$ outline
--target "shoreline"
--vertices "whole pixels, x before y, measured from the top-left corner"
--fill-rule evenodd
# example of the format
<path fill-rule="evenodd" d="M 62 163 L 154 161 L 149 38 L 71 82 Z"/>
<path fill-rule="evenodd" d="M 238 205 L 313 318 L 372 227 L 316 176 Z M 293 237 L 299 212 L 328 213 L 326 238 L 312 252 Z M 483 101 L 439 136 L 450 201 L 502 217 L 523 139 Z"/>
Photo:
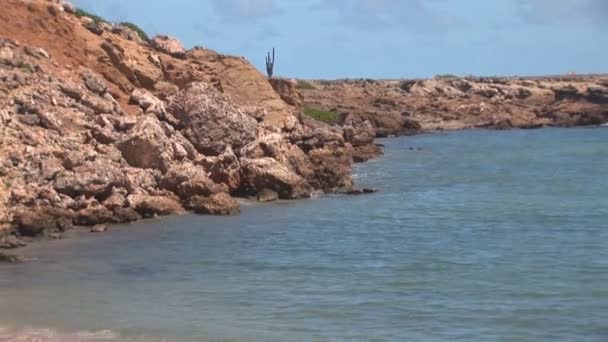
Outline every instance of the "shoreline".
<path fill-rule="evenodd" d="M 45 244 L 51 244 L 56 241 L 74 240 L 74 243 L 83 238 L 91 239 L 111 233 L 120 233 L 127 230 L 134 225 L 143 225 L 147 222 L 159 222 L 163 220 L 172 220 L 187 216 L 194 217 L 202 216 L 192 211 L 182 213 L 171 215 L 143 218 L 133 222 L 106 224 L 107 228 L 100 232 L 94 232 L 92 227 L 88 226 L 75 226 L 71 229 L 64 231 L 60 237 L 36 237 L 26 238 L 24 246 L 17 248 L 0 248 L 0 255 L 5 256 L 12 256 L 16 257 L 11 263 L 35 262 L 38 259 L 31 259 L 27 258 L 28 251 L 35 250 Z M 298 202 L 318 199 L 334 195 L 344 197 L 348 197 L 367 194 L 365 192 L 353 193 L 350 194 L 342 192 L 326 193 L 320 191 L 307 198 L 292 200 L 277 200 L 270 202 L 261 202 L 252 197 L 245 198 L 237 197 L 235 198 L 239 204 L 244 207 L 252 208 L 270 205 L 297 205 Z M 426 131 L 413 135 L 392 136 L 378 139 L 396 139 L 411 136 L 448 134 L 471 131 L 472 132 L 479 131 L 486 132 L 528 130 L 528 129 L 517 128 L 505 130 L 500 130 L 485 128 L 466 128 L 468 129 L 428 131 Z M 594 126 L 554 127 L 542 127 L 533 129 L 607 129 L 608 125 L 598 125 Z M 369 160 L 381 159 L 383 155 Z M 22 253 L 13 254 L 15 251 L 18 251 Z M 365 163 L 356 163 L 361 165 L 366 164 Z M 383 146 L 375 141 L 377 145 Z M 373 192 L 382 191 L 382 189 Z"/>
<path fill-rule="evenodd" d="M 374 139 L 392 136 L 426 134 L 467 129 L 503 129 L 604 124 L 608 121 L 608 80 L 601 75 L 568 80 L 483 78 L 443 78 L 403 81 L 360 80 L 356 81 L 301 81 L 263 76 L 248 60 L 199 47 L 187 50 L 176 38 L 161 35 L 144 39 L 131 25 L 113 24 L 82 13 L 66 1 L 20 0 L 7 3 L 0 19 L 0 78 L 7 81 L 0 84 L 0 120 L 3 135 L 0 144 L 0 247 L 12 249 L 22 246 L 21 237 L 34 242 L 36 237 L 57 238 L 74 226 L 86 226 L 102 233 L 109 224 L 133 222 L 146 218 L 194 212 L 198 214 L 229 215 L 240 212 L 239 198 L 257 197 L 261 201 L 306 199 L 318 192 L 356 194 L 372 193 L 374 189 L 357 189 L 352 178 L 353 163 L 368 161 L 384 153 Z M 14 29 L 23 25 L 37 27 L 40 32 Z"/>

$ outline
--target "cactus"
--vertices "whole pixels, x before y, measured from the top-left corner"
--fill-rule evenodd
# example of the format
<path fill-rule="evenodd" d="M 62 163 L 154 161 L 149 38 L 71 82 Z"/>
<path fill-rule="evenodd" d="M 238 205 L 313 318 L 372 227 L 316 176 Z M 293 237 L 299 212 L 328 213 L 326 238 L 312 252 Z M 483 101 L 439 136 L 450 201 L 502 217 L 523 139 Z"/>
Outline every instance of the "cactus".
<path fill-rule="evenodd" d="M 269 51 L 266 57 L 266 68 L 269 79 L 270 78 L 274 77 L 273 76 L 275 60 L 275 50 L 273 47 L 272 52 L 272 57 Z"/>

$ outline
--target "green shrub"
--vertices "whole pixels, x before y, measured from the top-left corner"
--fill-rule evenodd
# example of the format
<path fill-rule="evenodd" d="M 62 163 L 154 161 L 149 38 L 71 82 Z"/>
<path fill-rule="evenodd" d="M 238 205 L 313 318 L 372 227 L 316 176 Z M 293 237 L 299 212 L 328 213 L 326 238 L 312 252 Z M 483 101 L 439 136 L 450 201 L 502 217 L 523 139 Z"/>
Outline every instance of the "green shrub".
<path fill-rule="evenodd" d="M 18 67 L 24 71 L 31 73 L 35 72 L 34 71 L 34 67 L 29 63 L 25 62 L 20 62 L 18 65 Z"/>
<path fill-rule="evenodd" d="M 436 79 L 449 79 L 460 78 L 457 75 L 449 74 L 440 74 L 435 76 Z"/>
<path fill-rule="evenodd" d="M 325 122 L 331 124 L 335 124 L 338 120 L 338 114 L 335 112 L 330 111 L 326 111 L 310 107 L 305 107 L 304 109 L 304 113 L 309 116 L 319 121 Z"/>
<path fill-rule="evenodd" d="M 298 83 L 298 88 L 306 90 L 313 90 L 317 88 L 307 81 L 303 80 L 299 80 Z"/>
<path fill-rule="evenodd" d="M 80 8 L 77 8 L 75 14 L 78 18 L 85 17 L 91 18 L 95 23 L 108 23 L 108 21 L 103 18 L 96 15 L 90 13 Z"/>
<path fill-rule="evenodd" d="M 123 22 L 119 24 L 127 27 L 135 31 L 139 36 L 142 40 L 147 41 L 149 40 L 149 38 L 145 31 L 135 24 L 134 24 L 130 22 Z"/>

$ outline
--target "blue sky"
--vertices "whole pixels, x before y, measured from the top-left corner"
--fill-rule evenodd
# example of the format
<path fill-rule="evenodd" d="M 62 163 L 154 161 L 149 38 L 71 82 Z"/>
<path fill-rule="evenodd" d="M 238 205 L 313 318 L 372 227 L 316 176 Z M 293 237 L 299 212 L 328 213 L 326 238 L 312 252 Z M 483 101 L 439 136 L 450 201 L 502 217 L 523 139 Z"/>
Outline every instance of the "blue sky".
<path fill-rule="evenodd" d="M 528 75 L 571 73 L 608 73 L 608 0 L 170 0 L 72 0 L 76 5 L 100 15 L 111 21 L 133 21 L 151 34 L 163 33 L 177 37 L 188 47 L 200 45 L 228 54 L 244 56 L 263 71 L 265 52 L 273 47 L 277 48 L 276 74 L 287 77 L 312 78 L 382 78 L 427 77 L 445 73 L 464 75 Z"/>

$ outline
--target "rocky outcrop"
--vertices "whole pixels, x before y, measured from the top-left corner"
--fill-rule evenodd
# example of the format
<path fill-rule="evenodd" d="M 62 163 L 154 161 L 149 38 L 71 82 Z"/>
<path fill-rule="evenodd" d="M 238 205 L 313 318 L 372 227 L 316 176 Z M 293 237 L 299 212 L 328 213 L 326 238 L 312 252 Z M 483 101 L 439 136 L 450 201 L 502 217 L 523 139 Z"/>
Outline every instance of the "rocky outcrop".
<path fill-rule="evenodd" d="M 524 78 L 439 78 L 423 80 L 361 80 L 311 81 L 311 89 L 302 89 L 305 105 L 328 109 L 334 109 L 344 118 L 357 118 L 361 122 L 368 120 L 372 123 L 379 137 L 402 134 L 413 134 L 425 131 L 477 128 L 533 128 L 545 126 L 563 126 L 592 125 L 608 122 L 608 117 L 606 76 L 576 76 Z"/>
<path fill-rule="evenodd" d="M 348 191 L 351 187 L 352 146 L 370 142 L 370 126 L 353 127 L 352 133 L 300 117 L 301 101 L 295 82 L 286 82 L 280 96 L 266 78 L 244 59 L 221 55 L 201 47 L 186 52 L 176 40 L 161 36 L 146 42 L 129 28 L 77 18 L 57 2 L 16 0 L 4 4 L 0 16 L 0 194 L 0 248 L 17 248 L 33 237 L 58 238 L 74 226 L 89 226 L 88 231 L 102 232 L 112 223 L 130 222 L 143 218 L 184 213 L 188 209 L 200 214 L 227 215 L 239 213 L 239 204 L 232 196 L 255 196 L 261 201 L 307 198 L 314 190 Z M 16 29 L 25 25 L 32 30 Z"/>

